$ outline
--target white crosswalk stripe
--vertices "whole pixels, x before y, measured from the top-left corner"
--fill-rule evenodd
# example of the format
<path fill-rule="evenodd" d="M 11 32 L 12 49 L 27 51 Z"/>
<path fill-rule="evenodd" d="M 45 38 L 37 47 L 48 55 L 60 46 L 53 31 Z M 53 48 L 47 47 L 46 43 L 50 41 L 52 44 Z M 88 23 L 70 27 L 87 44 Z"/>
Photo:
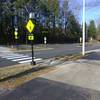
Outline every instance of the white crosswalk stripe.
<path fill-rule="evenodd" d="M 6 53 L 4 53 L 0 54 L 0 56 L 1 58 L 9 60 L 15 62 L 22 64 L 25 63 L 30 63 L 32 61 L 32 57 L 31 57 L 27 55 L 14 53 L 8 53 L 10 54 Z M 42 58 L 35 58 L 34 56 L 34 61 L 35 61 L 39 62 L 42 61 Z"/>
<path fill-rule="evenodd" d="M 20 61 L 19 63 L 21 64 L 24 63 L 28 63 L 32 61 L 33 60 L 28 60 L 24 61 Z M 38 59 L 34 59 L 34 61 L 39 61 L 43 59 L 39 58 Z"/>
<path fill-rule="evenodd" d="M 9 59 L 7 60 L 12 59 L 16 59 L 28 57 L 29 56 L 20 56 L 18 57 L 6 57 L 6 59 Z"/>
<path fill-rule="evenodd" d="M 12 60 L 12 61 L 16 61 L 25 60 L 31 59 L 33 57 L 29 57 L 25 58 L 20 58 Z"/>
<path fill-rule="evenodd" d="M 29 57 L 27 56 L 5 56 L 0 58 L 12 59 L 20 58 L 25 57 Z"/>

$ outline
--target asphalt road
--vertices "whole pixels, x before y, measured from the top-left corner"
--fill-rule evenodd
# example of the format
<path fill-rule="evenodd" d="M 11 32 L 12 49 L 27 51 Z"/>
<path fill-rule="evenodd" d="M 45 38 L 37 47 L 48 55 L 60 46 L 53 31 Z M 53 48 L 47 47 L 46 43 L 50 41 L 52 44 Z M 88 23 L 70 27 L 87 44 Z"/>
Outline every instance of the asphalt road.
<path fill-rule="evenodd" d="M 2 95 L 0 96 L 0 100 L 100 100 L 100 92 L 98 91 L 93 90 L 80 87 L 68 84 L 66 84 L 59 82 L 54 81 L 43 78 L 37 78 L 35 79 L 31 80 L 33 81 L 27 82 L 27 83 L 22 85 L 14 90 L 7 93 L 5 94 L 7 95 Z"/>
<path fill-rule="evenodd" d="M 72 88 L 69 92 L 70 87 L 71 86 L 69 86 L 59 83 L 48 80 L 42 79 L 43 78 L 38 78 L 34 80 L 33 80 L 30 82 L 26 84 L 25 84 L 13 91 L 11 91 L 13 92 L 9 94 L 9 92 L 6 96 L 2 96 L 1 95 L 0 100 L 40 100 L 41 97 L 41 100 L 68 100 L 67 95 L 69 95 L 69 98 L 73 98 L 72 94 L 73 92 L 74 96 L 76 92 L 74 89 L 72 92 Z M 81 94 L 82 95 L 81 93 L 78 94 L 77 92 L 76 96 L 79 97 L 76 99 L 75 98 L 75 96 L 73 100 L 79 100 L 77 99 L 80 98 L 82 98 Z M 83 99 L 89 96 L 83 93 L 84 94 L 84 98 L 81 100 L 85 100 L 87 99 Z M 66 93 L 66 97 L 65 95 Z M 70 97 L 71 95 L 72 97 Z"/>
<path fill-rule="evenodd" d="M 42 60 L 45 59 L 59 56 L 63 56 L 67 55 L 76 54 L 80 53 L 82 50 L 81 46 L 78 44 L 56 44 L 52 45 L 47 45 L 47 50 L 45 50 L 35 51 L 34 54 L 36 58 L 41 58 Z M 0 67 L 1 67 L 9 66 L 14 65 L 19 63 L 17 61 L 9 60 L 10 59 L 2 58 L 0 56 Z M 99 44 L 96 44 L 92 45 L 86 45 L 86 50 L 88 51 L 89 50 L 100 49 L 100 45 Z M 15 53 L 23 55 L 26 55 L 24 56 L 29 55 L 27 56 L 31 58 L 31 51 L 22 51 L 18 52 L 16 51 Z M 53 49 L 48 49 L 48 48 L 52 48 Z"/>
<path fill-rule="evenodd" d="M 78 44 L 57 44 L 55 45 L 48 45 L 48 48 L 52 48 L 54 49 L 39 51 L 35 51 L 34 53 L 36 58 L 37 57 L 45 59 L 59 56 L 63 56 L 68 55 L 81 53 L 82 49 L 82 47 Z M 98 49 L 100 49 L 100 45 L 98 44 L 94 45 L 96 44 L 92 45 L 86 45 L 86 51 Z M 27 54 L 31 56 L 31 51 L 27 51 L 23 52 L 23 51 L 19 53 Z"/>

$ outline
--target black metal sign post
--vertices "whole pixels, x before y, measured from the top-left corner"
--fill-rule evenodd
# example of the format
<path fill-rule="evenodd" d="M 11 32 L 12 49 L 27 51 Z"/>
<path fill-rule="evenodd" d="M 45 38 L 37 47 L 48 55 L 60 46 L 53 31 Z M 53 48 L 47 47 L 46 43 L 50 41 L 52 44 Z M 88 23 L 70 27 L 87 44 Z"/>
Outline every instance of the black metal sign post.
<path fill-rule="evenodd" d="M 33 40 L 31 40 L 31 44 L 32 52 L 32 60 L 31 65 L 36 65 L 36 62 L 34 60 L 34 47 Z"/>

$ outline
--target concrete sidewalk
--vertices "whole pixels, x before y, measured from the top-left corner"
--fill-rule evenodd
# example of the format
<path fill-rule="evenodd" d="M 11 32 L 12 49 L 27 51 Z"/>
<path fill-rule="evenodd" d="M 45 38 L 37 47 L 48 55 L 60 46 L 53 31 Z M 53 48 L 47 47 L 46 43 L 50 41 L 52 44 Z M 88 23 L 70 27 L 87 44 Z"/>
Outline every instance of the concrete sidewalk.
<path fill-rule="evenodd" d="M 3 46 L 0 46 L 0 52 L 11 52 L 11 49 L 7 47 Z"/>
<path fill-rule="evenodd" d="M 55 81 L 64 83 L 65 84 L 69 84 L 77 86 L 84 88 L 87 88 L 100 91 L 100 61 L 86 60 L 78 60 L 80 61 L 70 62 L 68 65 L 68 62 L 62 65 L 56 66 L 58 67 L 56 71 L 52 72 L 42 76 L 42 78 L 44 78 Z"/>

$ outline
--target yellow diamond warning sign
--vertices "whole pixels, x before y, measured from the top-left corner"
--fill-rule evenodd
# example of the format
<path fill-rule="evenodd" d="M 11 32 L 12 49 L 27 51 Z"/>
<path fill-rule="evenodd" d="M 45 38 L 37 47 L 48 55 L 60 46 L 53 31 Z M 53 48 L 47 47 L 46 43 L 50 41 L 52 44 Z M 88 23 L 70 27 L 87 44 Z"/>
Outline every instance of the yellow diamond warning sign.
<path fill-rule="evenodd" d="M 14 34 L 16 37 L 18 34 L 18 32 L 15 31 Z"/>
<path fill-rule="evenodd" d="M 33 29 L 34 29 L 35 25 L 32 21 L 33 20 L 29 20 L 27 23 L 26 27 L 29 32 L 32 33 Z"/>

